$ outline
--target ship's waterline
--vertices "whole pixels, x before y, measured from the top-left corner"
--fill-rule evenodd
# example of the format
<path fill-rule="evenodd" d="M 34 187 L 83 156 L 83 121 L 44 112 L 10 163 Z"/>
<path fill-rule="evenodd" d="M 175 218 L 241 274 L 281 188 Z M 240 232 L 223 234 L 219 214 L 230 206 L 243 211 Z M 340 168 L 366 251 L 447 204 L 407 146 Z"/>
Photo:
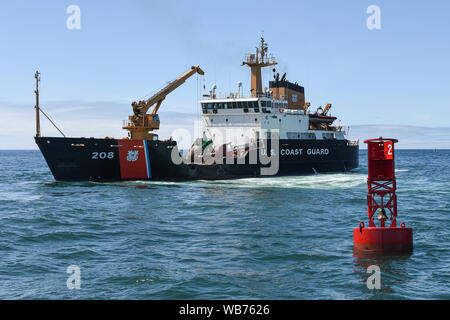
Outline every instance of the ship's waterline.
<path fill-rule="evenodd" d="M 62 181 L 105 181 L 143 179 L 166 180 L 191 180 L 200 179 L 215 180 L 237 178 L 328 172 L 348 171 L 358 166 L 358 147 L 349 145 L 345 140 L 330 142 L 317 140 L 305 141 L 301 140 L 293 142 L 286 140 L 281 140 L 276 142 L 269 140 L 260 143 L 268 146 L 267 150 L 273 150 L 273 155 L 258 149 L 245 150 L 245 155 L 237 158 L 229 157 L 211 157 L 211 164 L 205 162 L 208 158 L 197 159 L 194 152 L 191 157 L 179 157 L 179 163 L 173 161 L 173 154 L 179 154 L 175 141 L 146 141 L 103 139 L 69 138 L 54 138 L 43 137 L 35 139 L 55 179 Z M 297 147 L 290 149 L 282 149 L 277 153 L 278 146 L 272 149 L 272 145 L 284 145 L 288 143 Z M 323 149 L 324 145 L 331 146 Z M 305 150 L 302 154 L 299 150 Z"/>

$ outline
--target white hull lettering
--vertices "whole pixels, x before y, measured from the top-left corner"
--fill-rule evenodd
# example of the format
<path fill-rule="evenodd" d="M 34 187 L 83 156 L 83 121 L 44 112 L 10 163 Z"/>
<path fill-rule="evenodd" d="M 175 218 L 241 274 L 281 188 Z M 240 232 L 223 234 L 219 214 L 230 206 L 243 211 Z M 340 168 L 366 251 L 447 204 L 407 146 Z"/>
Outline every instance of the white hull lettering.
<path fill-rule="evenodd" d="M 283 156 L 299 156 L 304 154 L 303 151 L 303 149 L 281 149 L 280 154 Z M 329 154 L 329 150 L 328 148 L 324 148 L 320 149 L 319 148 L 315 149 L 307 149 L 306 154 L 309 155 L 327 155 Z"/>
<path fill-rule="evenodd" d="M 327 155 L 329 154 L 329 150 L 328 148 L 322 149 L 316 148 L 318 149 L 308 149 L 307 151 L 307 155 Z"/>
<path fill-rule="evenodd" d="M 294 156 L 302 155 L 303 149 L 281 149 L 280 154 L 284 156 L 285 155 L 296 155 Z"/>
<path fill-rule="evenodd" d="M 260 151 L 259 151 L 261 155 L 266 156 L 267 154 L 266 150 L 264 149 L 260 149 Z M 276 154 L 274 149 L 271 149 L 271 156 L 275 156 Z"/>

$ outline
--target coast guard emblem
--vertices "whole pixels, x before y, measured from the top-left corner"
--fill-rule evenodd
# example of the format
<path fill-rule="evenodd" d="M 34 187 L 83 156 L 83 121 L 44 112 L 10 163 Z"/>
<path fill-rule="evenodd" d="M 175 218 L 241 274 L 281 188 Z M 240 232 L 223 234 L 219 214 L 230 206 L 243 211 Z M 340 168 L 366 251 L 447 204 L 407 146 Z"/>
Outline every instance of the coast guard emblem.
<path fill-rule="evenodd" d="M 138 158 L 139 152 L 138 150 L 129 150 L 127 156 L 127 161 L 131 162 L 135 162 Z"/>

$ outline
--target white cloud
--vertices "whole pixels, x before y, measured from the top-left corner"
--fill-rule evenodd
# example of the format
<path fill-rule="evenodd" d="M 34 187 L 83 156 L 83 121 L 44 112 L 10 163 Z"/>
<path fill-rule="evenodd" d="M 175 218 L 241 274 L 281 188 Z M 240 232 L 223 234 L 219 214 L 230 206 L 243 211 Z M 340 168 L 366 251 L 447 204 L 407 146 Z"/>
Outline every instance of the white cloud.
<path fill-rule="evenodd" d="M 52 102 L 43 104 L 43 109 L 66 136 L 83 137 L 103 137 L 108 136 L 118 138 L 127 137 L 127 132 L 122 127 L 122 121 L 127 118 L 131 110 L 130 105 L 112 102 L 96 102 L 62 101 L 60 102 Z M 34 106 L 28 105 L 27 106 L 0 102 L 0 112 L 1 116 L 0 129 L 0 149 L 36 149 L 37 147 L 34 142 L 35 128 L 35 113 Z M 160 111 L 161 129 L 157 132 L 162 139 L 169 138 L 174 130 L 182 128 L 188 130 L 193 136 L 194 128 L 194 122 L 199 116 L 192 114 Z M 45 117 L 41 114 L 41 135 L 46 136 L 62 136 Z"/>
<path fill-rule="evenodd" d="M 122 127 L 122 120 L 126 120 L 132 108 L 128 103 L 106 102 L 58 101 L 43 103 L 43 108 L 67 136 L 100 137 L 110 136 L 118 138 L 126 137 L 127 133 Z M 450 127 L 426 127 L 402 125 L 350 125 L 349 138 L 360 140 L 360 148 L 365 148 L 364 140 L 381 136 L 399 139 L 398 148 L 407 149 L 417 149 L 450 148 Z M 33 137 L 35 133 L 35 113 L 33 105 L 19 105 L 0 101 L 0 149 L 37 149 Z M 185 129 L 194 137 L 194 122 L 200 119 L 200 113 L 184 113 L 165 111 L 160 111 L 161 128 L 158 132 L 160 138 L 165 139 L 171 136 L 176 129 Z M 41 133 L 46 136 L 60 136 L 59 132 L 41 115 Z"/>
<path fill-rule="evenodd" d="M 364 140 L 373 138 L 377 138 L 381 136 L 387 138 L 394 138 L 399 140 L 397 148 L 402 149 L 432 149 L 436 148 L 441 149 L 450 149 L 450 127 L 427 127 L 403 125 L 356 125 L 354 126 L 350 126 L 349 135 L 349 139 L 360 139 L 360 148 L 365 148 Z"/>

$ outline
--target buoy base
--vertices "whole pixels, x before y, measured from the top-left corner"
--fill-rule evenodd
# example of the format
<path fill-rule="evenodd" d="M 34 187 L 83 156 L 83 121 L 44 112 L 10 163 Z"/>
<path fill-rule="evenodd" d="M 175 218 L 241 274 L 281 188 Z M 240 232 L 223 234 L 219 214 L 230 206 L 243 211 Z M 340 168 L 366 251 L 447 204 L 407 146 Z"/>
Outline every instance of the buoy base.
<path fill-rule="evenodd" d="M 361 227 L 353 229 L 354 247 L 357 250 L 374 252 L 378 253 L 399 252 L 410 252 L 413 248 L 413 235 L 412 228 L 400 227 Z"/>

